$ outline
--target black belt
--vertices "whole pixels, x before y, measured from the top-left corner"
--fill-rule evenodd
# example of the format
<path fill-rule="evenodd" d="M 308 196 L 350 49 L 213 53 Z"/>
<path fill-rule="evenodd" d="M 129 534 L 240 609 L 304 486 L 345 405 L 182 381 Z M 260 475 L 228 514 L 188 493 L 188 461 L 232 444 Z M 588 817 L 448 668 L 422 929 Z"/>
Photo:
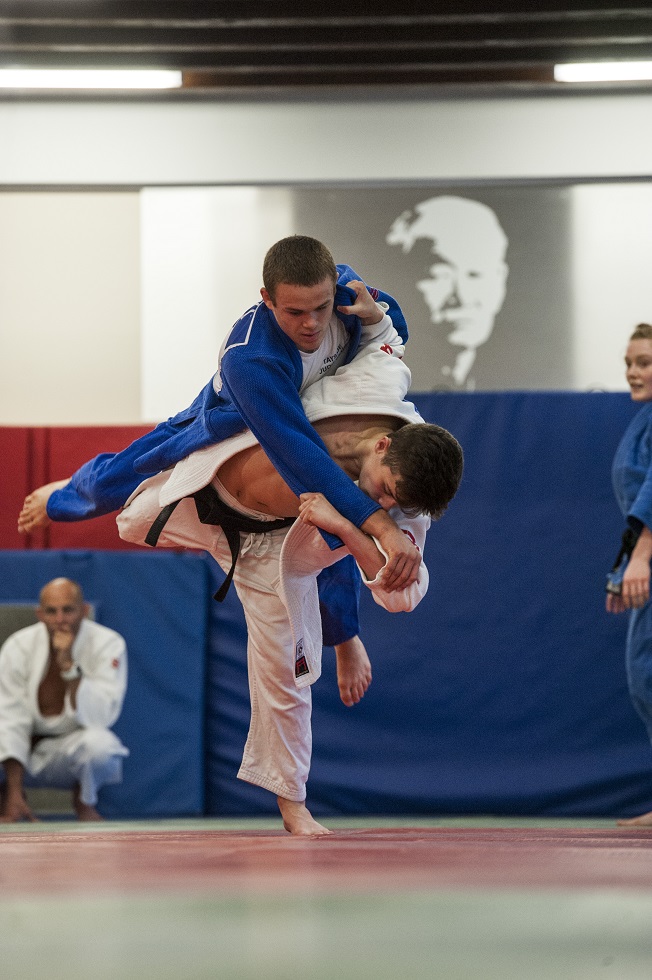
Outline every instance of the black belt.
<path fill-rule="evenodd" d="M 214 487 L 210 484 L 189 496 L 195 501 L 198 518 L 201 523 L 221 527 L 230 549 L 232 560 L 231 567 L 225 580 L 213 597 L 218 601 L 223 601 L 230 587 L 240 549 L 240 533 L 260 533 L 288 527 L 294 523 L 295 518 L 289 518 L 266 521 L 244 515 L 230 507 L 221 500 Z M 177 500 L 165 506 L 153 523 L 145 539 L 145 543 L 153 547 L 157 545 L 161 533 L 180 500 Z"/>

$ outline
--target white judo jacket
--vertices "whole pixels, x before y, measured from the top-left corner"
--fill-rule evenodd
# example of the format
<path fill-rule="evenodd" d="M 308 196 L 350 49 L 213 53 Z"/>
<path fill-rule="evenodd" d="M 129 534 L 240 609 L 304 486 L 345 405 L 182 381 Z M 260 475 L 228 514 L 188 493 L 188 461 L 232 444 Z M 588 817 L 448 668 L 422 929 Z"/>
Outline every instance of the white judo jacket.
<path fill-rule="evenodd" d="M 72 660 L 80 667 L 83 676 L 77 690 L 75 709 L 66 696 L 62 715 L 47 717 L 41 715 L 38 703 L 38 690 L 46 671 L 49 653 L 49 636 L 45 625 L 40 623 L 21 629 L 7 639 L 0 650 L 0 760 L 15 758 L 28 769 L 32 736 L 51 736 L 66 735 L 78 729 L 91 727 L 110 728 L 120 716 L 127 685 L 127 656 L 125 640 L 119 633 L 85 618 L 81 623 L 72 648 Z"/>

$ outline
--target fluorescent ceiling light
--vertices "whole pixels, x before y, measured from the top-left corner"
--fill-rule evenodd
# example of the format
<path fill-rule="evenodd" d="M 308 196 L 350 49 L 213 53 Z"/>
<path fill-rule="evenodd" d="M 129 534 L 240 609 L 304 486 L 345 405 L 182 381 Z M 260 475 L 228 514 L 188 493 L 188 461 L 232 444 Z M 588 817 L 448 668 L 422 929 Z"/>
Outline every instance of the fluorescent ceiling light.
<path fill-rule="evenodd" d="M 569 82 L 624 81 L 652 80 L 652 61 L 637 61 L 635 62 L 611 62 L 560 64 L 554 66 L 554 81 Z"/>
<path fill-rule="evenodd" d="M 48 90 L 55 89 L 163 89 L 182 87 L 182 75 L 181 71 L 157 70 L 108 70 L 82 69 L 76 70 L 22 69 L 0 69 L 0 88 L 24 88 Z"/>

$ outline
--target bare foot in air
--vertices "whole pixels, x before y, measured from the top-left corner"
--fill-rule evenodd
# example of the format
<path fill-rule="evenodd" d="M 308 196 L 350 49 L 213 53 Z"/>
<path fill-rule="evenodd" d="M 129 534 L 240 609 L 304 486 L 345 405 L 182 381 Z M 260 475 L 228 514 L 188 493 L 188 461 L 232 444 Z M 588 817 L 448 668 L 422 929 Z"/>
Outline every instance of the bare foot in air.
<path fill-rule="evenodd" d="M 356 636 L 349 640 L 335 646 L 338 686 L 341 699 L 346 706 L 352 706 L 360 701 L 371 683 L 372 677 L 371 663 L 360 637 Z"/>
<path fill-rule="evenodd" d="M 278 806 L 282 816 L 284 828 L 291 834 L 297 836 L 320 836 L 333 834 L 332 832 L 316 821 L 310 813 L 304 803 L 291 801 L 281 797 L 277 797 Z"/>
<path fill-rule="evenodd" d="M 652 828 L 652 811 L 633 818 L 621 819 L 617 821 L 617 826 L 631 826 L 648 827 Z"/>
<path fill-rule="evenodd" d="M 26 497 L 18 519 L 18 532 L 23 533 L 30 533 L 36 529 L 45 527 L 51 522 L 47 514 L 47 503 L 53 491 L 67 485 L 68 480 L 62 480 L 45 485 L 35 490 Z"/>

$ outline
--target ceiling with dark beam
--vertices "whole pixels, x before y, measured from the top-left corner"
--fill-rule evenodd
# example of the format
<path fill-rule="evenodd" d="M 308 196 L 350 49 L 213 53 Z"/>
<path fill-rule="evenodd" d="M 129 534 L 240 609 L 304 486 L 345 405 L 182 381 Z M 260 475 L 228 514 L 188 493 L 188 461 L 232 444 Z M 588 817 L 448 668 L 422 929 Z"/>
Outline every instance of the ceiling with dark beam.
<path fill-rule="evenodd" d="M 220 0 L 210 3 L 176 2 L 97 2 L 93 0 L 25 0 L 0 2 L 0 68 L 172 68 L 182 70 L 186 94 L 244 92 L 364 89 L 369 90 L 457 86 L 488 88 L 499 86 L 553 86 L 553 64 L 571 61 L 652 60 L 652 7 L 649 3 L 556 3 L 551 0 L 514 0 L 466 2 L 386 2 L 382 0 L 352 0 L 339 6 L 278 0 Z"/>

